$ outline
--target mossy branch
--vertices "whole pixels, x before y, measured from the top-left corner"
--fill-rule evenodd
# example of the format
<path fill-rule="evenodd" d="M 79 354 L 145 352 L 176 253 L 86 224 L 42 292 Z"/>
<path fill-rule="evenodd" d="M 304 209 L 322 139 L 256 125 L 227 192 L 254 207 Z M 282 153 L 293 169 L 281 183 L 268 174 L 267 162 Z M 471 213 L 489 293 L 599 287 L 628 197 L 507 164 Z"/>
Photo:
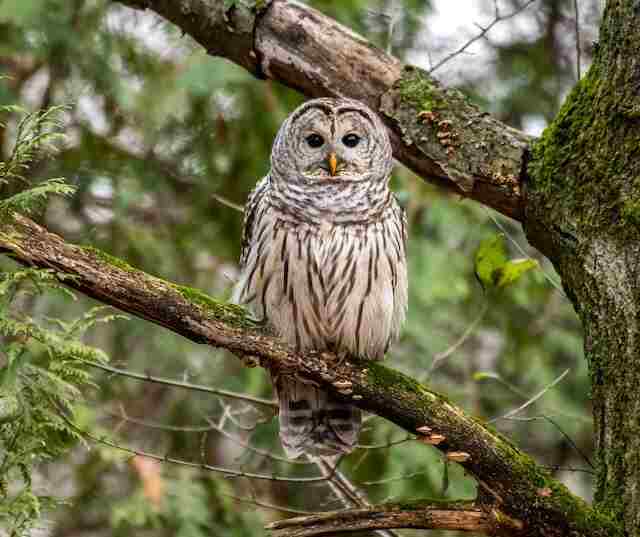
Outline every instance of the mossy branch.
<path fill-rule="evenodd" d="M 520 175 L 525 166 L 531 137 L 500 122 L 478 109 L 461 92 L 444 88 L 426 72 L 410 66 L 404 68 L 401 62 L 334 20 L 305 5 L 281 0 L 230 3 L 223 0 L 117 0 L 122 4 L 135 8 L 152 10 L 174 24 L 200 44 L 209 54 L 226 58 L 246 69 L 257 77 L 271 79 L 297 90 L 309 97 L 332 96 L 350 97 L 362 101 L 380 113 L 389 130 L 396 158 L 426 180 L 465 197 L 472 198 L 518 220 L 523 216 L 523 195 Z"/>
<path fill-rule="evenodd" d="M 162 326 L 195 342 L 226 348 L 238 356 L 257 356 L 264 367 L 290 369 L 328 387 L 346 400 L 393 422 L 418 436 L 417 440 L 436 447 L 445 453 L 463 452 L 465 461 L 459 463 L 479 482 L 478 506 L 499 511 L 522 527 L 527 536 L 560 535 L 611 537 L 619 534 L 615 522 L 596 512 L 506 439 L 481 421 L 469 415 L 443 396 L 426 388 L 410 377 L 375 362 L 347 359 L 336 365 L 334 355 L 315 352 L 298 353 L 258 325 L 238 306 L 221 302 L 197 290 L 168 282 L 139 270 L 120 260 L 93 248 L 70 244 L 22 215 L 0 222 L 0 250 L 24 265 L 55 270 L 64 284 L 102 302 Z M 521 535 L 514 530 L 509 535 Z"/>

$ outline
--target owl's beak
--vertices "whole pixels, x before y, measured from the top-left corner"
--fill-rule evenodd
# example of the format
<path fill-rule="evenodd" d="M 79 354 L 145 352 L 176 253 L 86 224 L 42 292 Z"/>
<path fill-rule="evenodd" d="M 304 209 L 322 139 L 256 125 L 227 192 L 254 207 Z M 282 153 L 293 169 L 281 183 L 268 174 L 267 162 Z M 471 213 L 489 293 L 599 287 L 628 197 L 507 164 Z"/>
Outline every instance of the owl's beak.
<path fill-rule="evenodd" d="M 329 168 L 331 176 L 335 176 L 336 175 L 337 165 L 338 163 L 336 155 L 334 152 L 331 152 L 328 157 L 328 160 Z"/>

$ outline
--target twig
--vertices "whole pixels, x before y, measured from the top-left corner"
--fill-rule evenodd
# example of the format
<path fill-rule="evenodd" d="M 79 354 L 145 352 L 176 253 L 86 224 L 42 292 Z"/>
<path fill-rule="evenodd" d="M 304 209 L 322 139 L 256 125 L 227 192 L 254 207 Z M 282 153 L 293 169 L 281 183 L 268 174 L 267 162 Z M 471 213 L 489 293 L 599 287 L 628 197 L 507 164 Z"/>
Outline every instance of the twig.
<path fill-rule="evenodd" d="M 576 56 L 577 80 L 579 81 L 581 78 L 581 57 L 580 34 L 580 28 L 579 15 L 578 0 L 574 0 L 575 26 L 575 34 Z"/>
<path fill-rule="evenodd" d="M 425 376 L 424 381 L 427 381 L 441 362 L 445 360 L 455 352 L 469 337 L 484 317 L 488 309 L 488 302 L 485 300 L 478 315 L 467 328 L 456 342 L 444 351 L 435 355 L 429 368 Z"/>
<path fill-rule="evenodd" d="M 494 0 L 494 19 L 488 26 L 484 27 L 476 23 L 476 25 L 481 31 L 455 51 L 447 55 L 429 70 L 429 75 L 456 56 L 462 53 L 470 46 L 477 41 L 481 39 L 498 23 L 509 19 L 519 14 L 537 0 L 529 0 L 524 4 L 515 10 L 505 15 L 501 15 L 499 9 L 497 2 Z"/>
<path fill-rule="evenodd" d="M 233 495 L 226 493 L 221 493 L 221 495 L 230 498 L 235 501 L 239 503 L 247 504 L 288 513 L 302 515 L 311 515 L 318 514 L 318 512 L 304 510 L 287 507 L 285 506 L 277 505 L 262 501 L 254 498 L 250 499 L 243 498 Z"/>
<path fill-rule="evenodd" d="M 508 419 L 517 414 L 535 402 L 542 397 L 545 393 L 556 385 L 569 373 L 570 369 L 566 369 L 562 374 L 536 394 L 524 403 L 518 407 L 512 410 L 501 416 L 491 419 L 486 423 L 493 423 L 498 420 L 503 419 Z"/>
<path fill-rule="evenodd" d="M 107 365 L 88 361 L 83 361 L 86 365 L 115 374 L 139 380 L 176 387 L 213 394 L 224 397 L 272 408 L 278 408 L 277 402 L 248 395 L 191 383 L 153 376 L 148 374 L 137 373 Z"/>
<path fill-rule="evenodd" d="M 120 414 L 112 412 L 104 412 L 108 415 L 114 418 L 118 418 L 124 421 L 150 428 L 168 431 L 181 432 L 206 432 L 215 431 L 234 443 L 253 453 L 266 458 L 295 465 L 308 465 L 312 463 L 306 461 L 298 460 L 281 457 L 268 451 L 257 448 L 244 441 L 235 435 L 230 433 L 214 423 L 210 419 L 206 418 L 208 425 L 204 426 L 179 426 L 163 424 L 129 416 L 122 405 L 120 405 Z"/>
<path fill-rule="evenodd" d="M 221 204 L 238 212 L 243 213 L 244 211 L 244 207 L 229 200 L 220 195 L 216 194 L 212 194 L 211 197 L 216 201 Z"/>
<path fill-rule="evenodd" d="M 143 457 L 158 461 L 220 473 L 231 477 L 293 483 L 303 483 L 308 484 L 326 482 L 328 478 L 327 476 L 310 477 L 291 477 L 254 473 L 235 470 L 203 463 L 197 463 L 164 455 L 164 456 L 120 445 L 103 437 L 98 437 L 87 431 L 80 428 L 65 416 L 61 414 L 61 418 L 71 427 L 83 437 L 98 443 L 136 456 Z"/>
<path fill-rule="evenodd" d="M 282 457 L 268 451 L 252 446 L 247 442 L 223 429 L 223 427 L 215 424 L 209 419 L 207 418 L 211 430 L 214 430 L 234 443 L 255 454 L 269 459 L 294 465 L 309 465 L 314 463 L 308 461 L 293 459 L 289 459 L 285 457 Z"/>
<path fill-rule="evenodd" d="M 119 405 L 120 410 L 119 414 L 114 412 L 104 411 L 105 414 L 111 418 L 115 419 L 119 419 L 123 421 L 148 428 L 174 432 L 197 433 L 207 432 L 211 430 L 210 425 L 202 426 L 179 426 L 166 424 L 132 417 L 127 414 L 122 404 Z"/>
<path fill-rule="evenodd" d="M 582 451 L 568 434 L 562 428 L 556 421 L 549 416 L 545 415 L 539 415 L 541 416 L 527 417 L 514 417 L 504 418 L 506 419 L 518 421 L 529 421 L 544 420 L 548 422 L 554 426 L 562 435 L 567 441 L 574 450 L 583 458 L 592 469 L 596 469 L 595 468 L 589 457 Z"/>
<path fill-rule="evenodd" d="M 595 476 L 596 472 L 590 469 L 570 467 L 565 467 L 555 465 L 551 466 L 544 466 L 549 470 L 555 472 L 560 471 L 577 472 L 586 473 Z"/>

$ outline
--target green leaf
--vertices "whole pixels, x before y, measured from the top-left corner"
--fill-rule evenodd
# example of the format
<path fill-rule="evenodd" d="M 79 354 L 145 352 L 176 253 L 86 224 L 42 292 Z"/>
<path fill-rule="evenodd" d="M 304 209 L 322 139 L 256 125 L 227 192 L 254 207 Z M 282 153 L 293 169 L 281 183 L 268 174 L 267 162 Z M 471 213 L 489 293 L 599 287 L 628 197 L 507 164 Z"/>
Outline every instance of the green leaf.
<path fill-rule="evenodd" d="M 509 261 L 499 271 L 500 276 L 498 277 L 497 287 L 504 287 L 514 282 L 522 276 L 526 272 L 540 266 L 537 260 L 529 258 L 522 258 Z"/>
<path fill-rule="evenodd" d="M 476 372 L 472 375 L 472 379 L 475 381 L 479 381 L 487 379 L 497 379 L 501 377 L 498 374 L 490 372 Z"/>
<path fill-rule="evenodd" d="M 504 234 L 498 234 L 499 235 L 483 240 L 475 255 L 475 272 L 483 288 L 503 288 L 516 281 L 525 273 L 539 266 L 538 260 L 527 258 L 508 260 Z"/>
<path fill-rule="evenodd" d="M 475 273 L 484 289 L 498 285 L 497 284 L 499 277 L 498 271 L 504 267 L 508 261 L 505 242 L 503 233 L 482 241 L 475 255 Z"/>

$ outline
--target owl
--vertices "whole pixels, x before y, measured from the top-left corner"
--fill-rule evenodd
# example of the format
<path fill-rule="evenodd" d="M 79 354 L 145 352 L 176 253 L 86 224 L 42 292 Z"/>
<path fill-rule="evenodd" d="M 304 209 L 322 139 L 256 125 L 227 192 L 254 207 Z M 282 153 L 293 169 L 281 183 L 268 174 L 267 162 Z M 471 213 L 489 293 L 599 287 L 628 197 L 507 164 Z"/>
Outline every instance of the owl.
<path fill-rule="evenodd" d="M 233 302 L 246 306 L 283 339 L 298 350 L 330 351 L 344 357 L 349 355 L 380 360 L 398 336 L 407 308 L 406 226 L 404 213 L 388 186 L 393 163 L 391 145 L 385 128 L 375 112 L 355 100 L 322 98 L 308 101 L 295 110 L 283 123 L 273 143 L 270 172 L 255 187 L 246 204 L 239 278 L 233 294 Z M 302 454 L 331 456 L 350 452 L 356 443 L 361 425 L 361 410 L 320 386 L 284 371 L 271 371 L 279 402 L 280 440 L 288 457 L 296 458 Z"/>

